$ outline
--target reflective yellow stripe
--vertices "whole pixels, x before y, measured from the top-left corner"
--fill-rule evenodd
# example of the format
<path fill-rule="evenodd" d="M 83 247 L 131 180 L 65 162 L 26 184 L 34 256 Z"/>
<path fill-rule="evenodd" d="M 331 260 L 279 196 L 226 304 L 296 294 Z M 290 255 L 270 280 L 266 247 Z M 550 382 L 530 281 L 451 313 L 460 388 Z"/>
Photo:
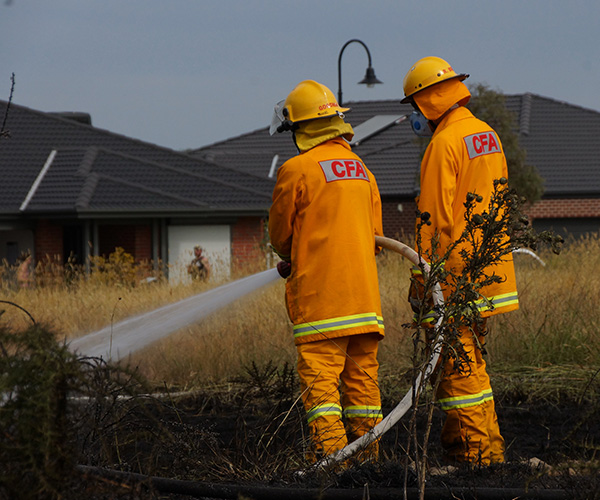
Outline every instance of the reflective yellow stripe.
<path fill-rule="evenodd" d="M 342 410 L 340 405 L 333 403 L 328 403 L 319 405 L 312 408 L 307 414 L 307 422 L 309 423 L 317 418 L 328 415 L 336 415 L 341 417 L 342 413 Z"/>
<path fill-rule="evenodd" d="M 420 266 L 414 265 L 411 269 L 411 273 L 414 275 L 421 275 L 423 274 Z M 441 261 L 439 265 L 441 269 L 445 269 L 444 268 L 446 262 L 445 261 Z M 431 263 L 426 261 L 425 261 L 427 265 L 431 267 Z"/>
<path fill-rule="evenodd" d="M 487 298 L 478 299 L 474 302 L 480 312 L 490 311 L 513 305 L 519 303 L 517 291 L 512 292 Z M 421 323 L 430 323 L 436 320 L 440 315 L 433 310 L 431 310 L 421 318 Z M 413 317 L 413 321 L 417 321 L 417 316 L 416 313 Z"/>
<path fill-rule="evenodd" d="M 381 419 L 383 416 L 381 406 L 349 406 L 344 409 L 343 413 L 345 417 L 350 418 L 355 418 L 359 417 L 364 418 L 372 418 Z"/>
<path fill-rule="evenodd" d="M 294 325 L 293 329 L 295 338 L 318 333 L 345 329 L 367 325 L 372 325 L 378 329 L 384 330 L 383 322 L 383 318 L 375 313 L 365 313 L 356 315 L 346 316 Z"/>
<path fill-rule="evenodd" d="M 476 394 L 470 395 L 439 399 L 438 401 L 443 411 L 446 411 L 454 409 L 465 408 L 480 405 L 488 401 L 493 400 L 493 394 L 491 389 L 489 389 Z"/>
<path fill-rule="evenodd" d="M 511 305 L 518 304 L 518 295 L 517 291 L 495 296 L 485 299 L 480 299 L 474 302 L 480 311 L 485 311 L 497 309 Z"/>

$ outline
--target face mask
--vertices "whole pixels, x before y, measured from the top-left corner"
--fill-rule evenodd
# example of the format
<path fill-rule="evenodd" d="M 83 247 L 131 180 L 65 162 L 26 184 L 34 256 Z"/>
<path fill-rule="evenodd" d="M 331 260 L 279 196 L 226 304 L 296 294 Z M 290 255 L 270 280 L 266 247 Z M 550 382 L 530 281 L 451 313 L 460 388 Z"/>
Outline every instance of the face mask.
<path fill-rule="evenodd" d="M 420 137 L 430 137 L 433 135 L 427 119 L 421 112 L 417 111 L 413 111 L 410 116 L 410 123 L 414 133 Z"/>

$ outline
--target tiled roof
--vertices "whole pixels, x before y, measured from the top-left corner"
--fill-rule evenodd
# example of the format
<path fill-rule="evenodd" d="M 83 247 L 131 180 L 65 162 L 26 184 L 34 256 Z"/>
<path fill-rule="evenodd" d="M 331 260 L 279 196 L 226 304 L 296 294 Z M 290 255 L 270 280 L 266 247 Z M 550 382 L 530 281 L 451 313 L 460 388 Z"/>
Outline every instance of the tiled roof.
<path fill-rule="evenodd" d="M 537 167 L 545 182 L 546 195 L 550 197 L 581 196 L 600 196 L 600 113 L 563 102 L 532 94 L 526 94 L 506 97 L 507 108 L 518 114 L 520 131 L 520 144 L 527 152 L 527 162 Z"/>
<path fill-rule="evenodd" d="M 573 105 L 533 94 L 505 95 L 506 107 L 514 113 L 519 129 L 520 143 L 527 153 L 527 163 L 536 166 L 545 182 L 545 196 L 600 196 L 600 113 Z M 420 159 L 420 150 L 407 120 L 379 132 L 354 147 L 355 152 L 361 156 L 367 166 L 376 176 L 381 194 L 385 197 L 411 198 L 416 194 Z M 193 156 L 210 159 L 224 165 L 235 166 L 257 176 L 268 176 L 274 155 L 278 155 L 277 168 L 296 153 L 290 134 L 277 134 L 271 137 L 266 127 L 258 130 L 192 151 Z M 352 109 L 345 117 L 355 128 L 377 115 L 401 116 L 412 111 L 409 105 L 403 105 L 394 100 L 380 101 L 366 101 L 343 103 Z"/>
<path fill-rule="evenodd" d="M 12 104 L 6 125 L 11 137 L 0 139 L 0 171 L 2 175 L 0 186 L 0 214 L 33 213 L 97 213 L 112 212 L 143 213 L 188 212 L 263 213 L 269 208 L 274 181 L 264 176 L 260 177 L 230 165 L 225 166 L 99 129 L 87 124 L 77 113 L 76 120 L 67 118 L 56 113 L 45 113 Z M 4 117 L 6 102 L 0 100 L 0 116 Z"/>
<path fill-rule="evenodd" d="M 268 126 L 185 154 L 95 128 L 88 124 L 81 113 L 66 115 L 41 112 L 12 104 L 6 126 L 12 137 L 0 139 L 0 214 L 35 213 L 220 213 L 265 213 L 270 204 L 275 177 L 269 178 L 269 172 L 297 153 L 290 134 L 268 135 Z M 527 150 L 527 162 L 536 166 L 545 181 L 545 197 L 600 196 L 600 113 L 533 94 L 506 96 L 506 106 L 516 115 L 521 145 Z M 421 150 L 407 121 L 390 125 L 390 120 L 381 119 L 387 127 L 361 141 L 354 149 L 376 176 L 382 197 L 409 199 L 416 194 Z M 345 102 L 352 110 L 345 116 L 356 130 L 375 116 L 386 115 L 392 119 L 411 113 L 411 108 L 394 100 Z M 46 162 L 50 165 L 37 186 L 36 181 Z M 0 116 L 4 116 L 6 102 L 0 100 Z"/>

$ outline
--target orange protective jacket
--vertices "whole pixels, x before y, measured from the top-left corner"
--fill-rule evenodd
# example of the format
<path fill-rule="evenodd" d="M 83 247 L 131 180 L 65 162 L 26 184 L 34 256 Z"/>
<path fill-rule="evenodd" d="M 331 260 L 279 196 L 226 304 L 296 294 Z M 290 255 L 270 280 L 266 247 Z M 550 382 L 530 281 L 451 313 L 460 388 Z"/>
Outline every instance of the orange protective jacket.
<path fill-rule="evenodd" d="M 376 331 L 383 337 L 384 330 L 380 301 L 375 255 L 381 249 L 375 246 L 374 235 L 382 235 L 381 201 L 375 178 L 346 142 L 340 137 L 327 141 L 287 161 L 278 171 L 269 218 L 269 231 L 272 247 L 284 259 L 292 262 L 292 272 L 286 282 L 286 307 L 293 325 L 295 344 Z"/>
<path fill-rule="evenodd" d="M 493 188 L 493 181 L 502 177 L 508 178 L 506 161 L 501 142 L 495 131 L 484 122 L 474 117 L 467 108 L 460 106 L 447 114 L 438 125 L 422 160 L 420 181 L 421 191 L 418 201 L 418 207 L 421 212 L 428 212 L 431 216 L 431 226 L 424 225 L 421 229 L 422 249 L 425 258 L 430 255 L 431 239 L 436 231 L 440 235 L 438 255 L 443 255 L 450 244 L 460 238 L 465 227 L 464 204 L 469 192 L 482 196 L 484 200 L 477 205 L 479 213 L 488 208 Z M 500 263 L 484 271 L 489 275 L 494 273 L 502 278 L 502 282 L 482 288 L 481 294 L 491 302 L 492 306 L 484 299 L 477 302 L 483 317 L 518 309 L 518 299 L 512 255 L 508 254 Z M 462 268 L 462 259 L 456 249 L 445 264 L 445 268 L 459 274 Z"/>

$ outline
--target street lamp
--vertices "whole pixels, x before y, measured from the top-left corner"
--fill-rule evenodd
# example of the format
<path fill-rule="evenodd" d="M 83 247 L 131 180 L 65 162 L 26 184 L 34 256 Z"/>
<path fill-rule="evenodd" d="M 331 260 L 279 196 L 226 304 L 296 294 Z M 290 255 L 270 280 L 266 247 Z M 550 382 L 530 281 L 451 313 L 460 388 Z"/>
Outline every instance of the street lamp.
<path fill-rule="evenodd" d="M 338 61 L 338 103 L 341 107 L 342 103 L 342 96 L 341 73 L 341 63 L 342 55 L 345 49 L 350 43 L 357 42 L 361 44 L 365 49 L 367 53 L 368 57 L 368 65 L 365 76 L 358 84 L 366 84 L 368 88 L 372 88 L 375 84 L 379 84 L 384 83 L 376 78 L 374 70 L 371 64 L 371 56 L 368 48 L 365 43 L 357 39 L 353 39 L 346 42 L 342 48 L 339 54 Z"/>

